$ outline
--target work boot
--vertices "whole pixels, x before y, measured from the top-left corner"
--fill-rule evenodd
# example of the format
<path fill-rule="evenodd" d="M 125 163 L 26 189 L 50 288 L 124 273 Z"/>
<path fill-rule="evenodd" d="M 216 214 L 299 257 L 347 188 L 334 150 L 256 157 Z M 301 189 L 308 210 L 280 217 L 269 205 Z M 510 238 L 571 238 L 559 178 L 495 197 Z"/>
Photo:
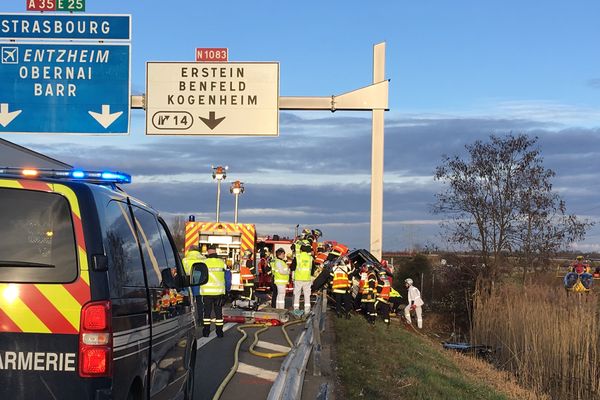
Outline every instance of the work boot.
<path fill-rule="evenodd" d="M 210 326 L 206 326 L 204 327 L 203 328 L 203 332 L 202 330 L 203 337 L 208 337 L 210 333 Z"/>
<path fill-rule="evenodd" d="M 216 334 L 218 338 L 223 338 L 224 334 L 223 329 L 222 327 L 217 327 L 216 330 Z"/>

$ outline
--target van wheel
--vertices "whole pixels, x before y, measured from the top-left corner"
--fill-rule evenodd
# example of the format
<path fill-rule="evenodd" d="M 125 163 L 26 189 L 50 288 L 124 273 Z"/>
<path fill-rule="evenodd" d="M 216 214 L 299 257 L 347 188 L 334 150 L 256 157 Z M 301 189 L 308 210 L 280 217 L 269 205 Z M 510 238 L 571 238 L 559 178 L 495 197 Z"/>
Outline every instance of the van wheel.
<path fill-rule="evenodd" d="M 184 400 L 192 400 L 193 396 L 195 376 L 196 351 L 194 350 L 191 355 L 190 363 L 186 383 L 184 396 Z"/>

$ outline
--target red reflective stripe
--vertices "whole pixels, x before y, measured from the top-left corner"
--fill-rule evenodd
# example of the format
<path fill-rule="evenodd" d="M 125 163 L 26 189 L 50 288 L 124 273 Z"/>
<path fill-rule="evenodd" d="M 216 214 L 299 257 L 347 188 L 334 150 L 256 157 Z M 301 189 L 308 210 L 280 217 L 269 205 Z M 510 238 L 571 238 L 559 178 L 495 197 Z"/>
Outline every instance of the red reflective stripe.
<path fill-rule="evenodd" d="M 82 225 L 80 217 L 79 217 L 74 213 L 72 213 L 72 215 L 74 227 L 76 238 L 76 242 L 79 247 L 84 251 L 86 251 L 85 243 Z"/>
<path fill-rule="evenodd" d="M 64 284 L 63 286 L 78 302 L 78 303 L 82 305 L 86 303 L 90 300 L 90 289 L 86 282 L 80 278 L 74 282 L 70 284 Z"/>
<path fill-rule="evenodd" d="M 18 180 L 19 184 L 25 189 L 31 190 L 46 191 L 51 191 L 51 187 L 49 184 L 42 182 L 31 180 Z"/>
<path fill-rule="evenodd" d="M 0 308 L 0 332 L 22 332 L 22 330 L 9 318 L 7 314 L 5 314 L 3 310 Z"/>
<path fill-rule="evenodd" d="M 52 333 L 69 334 L 75 334 L 79 332 L 57 309 L 55 305 L 48 300 L 39 290 L 35 285 L 23 285 L 22 287 L 20 298 Z"/>

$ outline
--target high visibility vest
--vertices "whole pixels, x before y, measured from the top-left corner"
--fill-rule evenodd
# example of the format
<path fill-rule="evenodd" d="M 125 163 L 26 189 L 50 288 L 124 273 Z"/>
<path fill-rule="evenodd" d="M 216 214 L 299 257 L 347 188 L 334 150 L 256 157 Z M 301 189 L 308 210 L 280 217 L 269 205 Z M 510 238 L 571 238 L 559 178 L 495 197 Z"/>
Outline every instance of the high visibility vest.
<path fill-rule="evenodd" d="M 204 262 L 205 258 L 200 252 L 193 250 L 188 252 L 186 257 L 182 261 L 184 270 L 187 275 L 191 276 L 192 272 L 192 268 L 193 264 L 200 262 Z M 194 296 L 198 296 L 200 293 L 199 287 L 194 285 L 191 289 Z"/>
<path fill-rule="evenodd" d="M 241 283 L 245 286 L 254 286 L 254 282 L 255 276 L 251 268 L 247 267 L 247 262 L 249 259 L 244 257 L 241 261 L 240 268 L 240 277 Z"/>
<path fill-rule="evenodd" d="M 371 272 L 367 274 L 366 278 L 363 282 L 363 287 L 362 285 L 363 290 L 362 293 L 361 302 L 375 302 L 374 289 L 371 284 L 372 283 L 376 284 L 376 277 L 374 273 Z"/>
<path fill-rule="evenodd" d="M 362 272 L 360 275 L 359 288 L 359 293 L 362 294 L 367 293 L 368 285 L 367 274 L 366 272 Z"/>
<path fill-rule="evenodd" d="M 337 256 L 341 256 L 347 253 L 348 249 L 348 247 L 342 244 L 339 243 L 332 247 L 332 253 L 336 254 Z"/>
<path fill-rule="evenodd" d="M 311 273 L 313 257 L 308 253 L 302 251 L 296 254 L 296 268 L 294 274 L 294 281 L 311 281 Z"/>
<path fill-rule="evenodd" d="M 333 292 L 338 293 L 346 293 L 349 287 L 350 287 L 350 283 L 347 272 L 343 269 L 339 267 L 335 267 L 332 273 L 333 277 L 332 286 Z"/>
<path fill-rule="evenodd" d="M 203 262 L 202 260 L 204 259 L 200 252 L 193 250 L 192 250 L 188 252 L 186 257 L 182 260 L 184 270 L 188 276 L 191 275 L 191 270 L 194 263 Z"/>
<path fill-rule="evenodd" d="M 287 285 L 289 281 L 289 271 L 286 261 L 277 258 L 271 262 L 271 268 L 274 278 L 274 283 L 277 285 Z M 282 273 L 278 271 L 280 270 L 287 271 L 287 273 Z"/>
<path fill-rule="evenodd" d="M 206 265 L 208 269 L 209 277 L 208 282 L 200 287 L 200 291 L 203 296 L 214 296 L 221 295 L 225 294 L 226 290 L 225 283 L 225 264 L 221 259 L 217 258 L 208 258 L 203 261 Z"/>
<path fill-rule="evenodd" d="M 380 287 L 377 297 L 380 299 L 388 301 L 390 297 L 391 287 L 387 278 L 383 278 Z"/>
<path fill-rule="evenodd" d="M 328 254 L 329 253 L 318 253 L 316 257 L 315 258 L 315 264 L 319 265 L 324 264 L 322 263 L 326 261 Z"/>
<path fill-rule="evenodd" d="M 390 296 L 391 298 L 396 297 L 402 297 L 398 291 L 397 291 L 393 288 L 391 288 L 390 292 Z"/>

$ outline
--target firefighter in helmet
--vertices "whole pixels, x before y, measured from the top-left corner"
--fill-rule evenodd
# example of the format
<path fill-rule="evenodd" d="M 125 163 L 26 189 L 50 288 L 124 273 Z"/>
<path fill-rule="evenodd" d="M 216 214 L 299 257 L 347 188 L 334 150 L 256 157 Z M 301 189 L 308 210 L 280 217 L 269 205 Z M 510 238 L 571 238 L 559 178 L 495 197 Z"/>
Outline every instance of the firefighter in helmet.
<path fill-rule="evenodd" d="M 351 282 L 350 283 L 351 263 L 348 257 L 344 257 L 336 262 L 331 271 L 332 289 L 336 304 L 336 314 L 339 319 L 343 315 L 348 319 L 350 318 L 350 312 L 352 305 L 352 300 L 350 292 Z M 345 312 L 342 314 L 342 305 Z"/>

